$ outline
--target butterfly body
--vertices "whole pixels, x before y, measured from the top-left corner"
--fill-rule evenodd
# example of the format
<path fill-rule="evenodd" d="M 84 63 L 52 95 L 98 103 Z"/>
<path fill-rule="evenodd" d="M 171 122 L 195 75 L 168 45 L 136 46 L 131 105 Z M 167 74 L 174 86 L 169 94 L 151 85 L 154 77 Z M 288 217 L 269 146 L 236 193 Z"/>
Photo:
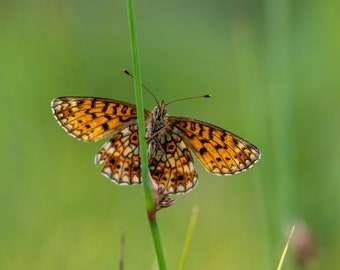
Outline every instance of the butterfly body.
<path fill-rule="evenodd" d="M 190 118 L 167 115 L 165 104 L 162 100 L 152 111 L 145 110 L 146 136 L 148 151 L 149 168 L 150 174 L 155 182 L 169 193 L 177 193 L 186 192 L 196 185 L 198 177 L 190 150 L 194 153 L 209 172 L 219 175 L 231 175 L 249 169 L 260 157 L 260 152 L 254 145 L 232 133 L 214 125 Z M 70 135 L 85 141 L 96 141 L 110 134 L 113 135 L 102 147 L 95 157 L 96 164 L 103 164 L 102 173 L 118 184 L 138 184 L 142 182 L 141 175 L 141 168 L 139 153 L 139 142 L 136 111 L 135 105 L 112 99 L 88 97 L 62 97 L 52 100 L 52 110 L 58 122 Z"/>

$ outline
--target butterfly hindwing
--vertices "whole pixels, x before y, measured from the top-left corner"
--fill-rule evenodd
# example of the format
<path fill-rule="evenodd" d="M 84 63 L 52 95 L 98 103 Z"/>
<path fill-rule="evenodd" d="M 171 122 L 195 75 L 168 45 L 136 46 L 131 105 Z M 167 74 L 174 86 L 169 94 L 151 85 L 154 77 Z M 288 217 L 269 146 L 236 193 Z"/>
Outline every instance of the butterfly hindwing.
<path fill-rule="evenodd" d="M 110 179 L 119 184 L 137 184 L 141 183 L 141 175 L 139 151 L 139 146 L 137 125 L 133 124 L 123 129 L 116 134 L 109 140 L 105 143 L 98 153 L 95 158 L 95 163 L 99 164 L 103 164 L 102 173 Z"/>
<path fill-rule="evenodd" d="M 152 153 L 149 154 L 149 167 L 150 173 L 154 181 L 161 187 L 165 188 L 168 193 L 175 193 L 186 192 L 194 187 L 197 181 L 197 175 L 191 154 L 185 143 L 180 136 L 171 132 L 171 130 L 168 130 L 158 137 L 158 141 L 155 148 Z"/>

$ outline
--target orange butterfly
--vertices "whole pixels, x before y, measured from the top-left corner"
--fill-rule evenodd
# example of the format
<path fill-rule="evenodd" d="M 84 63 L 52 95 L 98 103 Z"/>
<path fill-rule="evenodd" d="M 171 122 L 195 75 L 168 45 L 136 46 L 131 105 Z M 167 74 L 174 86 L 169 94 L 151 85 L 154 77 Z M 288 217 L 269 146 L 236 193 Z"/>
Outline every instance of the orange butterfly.
<path fill-rule="evenodd" d="M 228 131 L 208 123 L 188 118 L 168 115 L 163 100 L 153 111 L 145 110 L 146 132 L 148 148 L 149 168 L 150 174 L 155 182 L 169 193 L 177 193 L 186 192 L 196 185 L 198 177 L 190 150 L 194 153 L 209 172 L 219 175 L 232 175 L 248 169 L 259 160 L 261 154 L 258 148 L 249 142 Z M 52 102 L 52 110 L 58 122 L 70 135 L 85 141 L 96 141 L 110 134 L 114 135 L 103 146 L 97 154 L 94 161 L 98 164 L 103 164 L 102 173 L 118 184 L 133 184 L 142 183 L 139 150 L 139 142 L 137 126 L 137 118 L 135 105 L 113 99 L 89 97 L 76 97 L 68 96 L 56 98 Z"/>

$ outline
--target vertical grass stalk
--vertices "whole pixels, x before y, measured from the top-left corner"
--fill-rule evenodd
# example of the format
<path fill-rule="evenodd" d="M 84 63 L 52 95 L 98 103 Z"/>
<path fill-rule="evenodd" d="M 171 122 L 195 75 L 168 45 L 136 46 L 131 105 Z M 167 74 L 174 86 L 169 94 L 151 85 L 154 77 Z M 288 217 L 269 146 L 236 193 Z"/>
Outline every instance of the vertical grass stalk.
<path fill-rule="evenodd" d="M 266 42 L 267 46 L 267 65 L 268 101 L 269 129 L 272 142 L 271 152 L 267 154 L 272 156 L 267 166 L 273 171 L 268 173 L 272 175 L 275 182 L 276 188 L 273 192 L 271 210 L 270 216 L 271 218 L 272 243 L 278 243 L 284 234 L 285 227 L 291 225 L 299 215 L 296 190 L 298 190 L 296 186 L 297 167 L 295 157 L 298 155 L 294 152 L 298 149 L 294 132 L 295 110 L 295 95 L 293 69 L 292 60 L 292 27 L 290 23 L 292 16 L 292 2 L 287 0 L 264 0 L 265 16 L 265 29 L 267 38 Z M 279 245 L 273 244 L 270 257 L 272 258 L 271 268 L 272 270 L 277 263 L 275 259 L 280 249 Z M 294 269 L 294 265 L 290 265 L 288 269 Z"/>
<path fill-rule="evenodd" d="M 134 84 L 136 103 L 139 140 L 142 174 L 144 192 L 149 223 L 157 256 L 159 268 L 161 270 L 166 269 L 165 259 L 156 218 L 156 214 L 153 190 L 148 175 L 148 159 L 146 143 L 146 135 L 145 128 L 144 111 L 142 89 L 142 82 L 141 77 L 139 60 L 137 39 L 134 9 L 134 0 L 127 0 L 127 5 L 129 28 L 132 58 L 134 78 Z"/>
<path fill-rule="evenodd" d="M 179 270 L 183 270 L 186 260 L 189 249 L 192 239 L 194 231 L 196 227 L 198 216 L 198 208 L 197 206 L 192 209 L 192 212 L 190 220 L 186 237 L 183 248 L 180 260 L 179 265 L 177 269 Z"/>

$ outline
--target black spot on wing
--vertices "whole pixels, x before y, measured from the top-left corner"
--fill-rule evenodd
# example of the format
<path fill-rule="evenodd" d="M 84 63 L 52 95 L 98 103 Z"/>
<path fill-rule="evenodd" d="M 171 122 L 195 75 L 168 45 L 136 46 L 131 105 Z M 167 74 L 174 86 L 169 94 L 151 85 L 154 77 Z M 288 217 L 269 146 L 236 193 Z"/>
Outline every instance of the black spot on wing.
<path fill-rule="evenodd" d="M 207 149 L 205 147 L 201 147 L 199 151 L 201 155 L 202 155 L 207 152 Z"/>

